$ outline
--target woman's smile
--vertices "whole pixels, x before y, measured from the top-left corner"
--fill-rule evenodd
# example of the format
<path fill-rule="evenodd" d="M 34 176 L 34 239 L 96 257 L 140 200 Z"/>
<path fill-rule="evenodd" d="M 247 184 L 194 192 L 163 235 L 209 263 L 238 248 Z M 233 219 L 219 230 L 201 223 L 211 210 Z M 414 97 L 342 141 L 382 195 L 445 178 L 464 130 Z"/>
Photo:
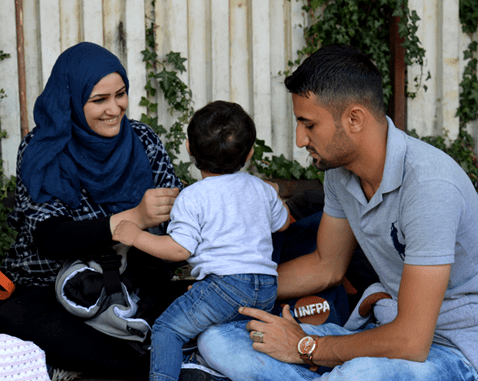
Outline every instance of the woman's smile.
<path fill-rule="evenodd" d="M 104 137 L 114 137 L 120 132 L 121 122 L 125 114 L 126 109 L 128 105 L 128 97 L 126 93 L 126 88 L 122 77 L 117 73 L 111 73 L 100 80 L 93 89 L 83 109 L 87 123 L 92 130 Z"/>

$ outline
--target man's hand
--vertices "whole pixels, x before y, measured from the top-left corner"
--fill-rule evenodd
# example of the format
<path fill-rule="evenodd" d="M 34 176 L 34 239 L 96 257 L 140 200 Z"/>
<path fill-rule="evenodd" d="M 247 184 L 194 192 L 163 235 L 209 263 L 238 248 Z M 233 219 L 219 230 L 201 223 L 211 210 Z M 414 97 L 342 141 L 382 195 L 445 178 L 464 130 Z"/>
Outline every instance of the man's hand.
<path fill-rule="evenodd" d="M 258 320 L 251 320 L 247 325 L 247 330 L 251 332 L 251 339 L 252 339 L 254 331 L 263 332 L 263 343 L 253 342 L 253 348 L 258 351 L 266 354 L 280 361 L 288 363 L 295 363 L 299 364 L 303 363 L 298 354 L 298 343 L 306 334 L 292 316 L 290 312 L 290 308 L 287 304 L 283 309 L 283 317 L 273 315 L 261 310 L 245 307 L 241 307 L 238 311 L 242 314 Z"/>
<path fill-rule="evenodd" d="M 116 227 L 114 231 L 112 239 L 116 241 L 120 242 L 128 246 L 134 246 L 134 242 L 142 231 L 139 226 L 132 222 L 131 221 L 123 220 Z"/>

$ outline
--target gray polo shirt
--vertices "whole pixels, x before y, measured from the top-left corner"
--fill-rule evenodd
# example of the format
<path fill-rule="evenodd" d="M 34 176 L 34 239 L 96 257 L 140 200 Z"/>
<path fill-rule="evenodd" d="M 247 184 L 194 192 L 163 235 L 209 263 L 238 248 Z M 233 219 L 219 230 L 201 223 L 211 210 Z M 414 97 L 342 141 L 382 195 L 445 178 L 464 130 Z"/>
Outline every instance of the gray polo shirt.
<path fill-rule="evenodd" d="M 426 143 L 411 137 L 396 128 L 388 117 L 388 131 L 386 161 L 381 185 L 370 201 L 366 199 L 357 176 L 344 168 L 339 168 L 327 171 L 325 177 L 325 213 L 335 218 L 347 218 L 358 242 L 377 273 L 383 286 L 396 301 L 404 264 L 417 265 L 431 265 L 452 264 L 450 279 L 435 332 L 435 342 L 458 347 L 478 370 L 478 195 L 467 175 L 455 161 L 443 152 Z"/>

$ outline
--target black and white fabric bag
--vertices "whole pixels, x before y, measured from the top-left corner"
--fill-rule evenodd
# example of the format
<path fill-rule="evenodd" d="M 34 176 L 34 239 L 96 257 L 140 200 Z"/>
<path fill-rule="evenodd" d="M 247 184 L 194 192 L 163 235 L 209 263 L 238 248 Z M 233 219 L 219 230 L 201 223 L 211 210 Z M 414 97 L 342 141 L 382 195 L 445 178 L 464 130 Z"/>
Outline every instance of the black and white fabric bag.
<path fill-rule="evenodd" d="M 137 317 L 139 299 L 137 290 L 135 290 L 126 274 L 128 247 L 122 244 L 117 244 L 111 249 L 109 254 L 97 259 L 66 261 L 57 276 L 55 287 L 57 299 L 64 308 L 72 314 L 85 319 L 85 323 L 106 334 L 118 338 L 143 343 L 150 336 L 151 326 L 147 321 Z"/>

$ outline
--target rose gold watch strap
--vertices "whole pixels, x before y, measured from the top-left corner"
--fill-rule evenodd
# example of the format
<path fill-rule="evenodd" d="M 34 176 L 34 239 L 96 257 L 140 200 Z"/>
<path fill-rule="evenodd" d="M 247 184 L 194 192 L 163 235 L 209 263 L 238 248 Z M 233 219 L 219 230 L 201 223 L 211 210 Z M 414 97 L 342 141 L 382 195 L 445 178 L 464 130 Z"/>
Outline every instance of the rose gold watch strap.
<path fill-rule="evenodd" d="M 302 355 L 300 356 L 303 361 L 307 364 L 310 365 L 310 369 L 313 373 L 314 372 L 318 369 L 318 367 L 313 361 L 313 355 L 318 346 L 318 336 L 312 335 L 309 336 L 313 338 L 314 338 L 315 344 L 315 346 L 313 350 L 307 355 Z"/>

